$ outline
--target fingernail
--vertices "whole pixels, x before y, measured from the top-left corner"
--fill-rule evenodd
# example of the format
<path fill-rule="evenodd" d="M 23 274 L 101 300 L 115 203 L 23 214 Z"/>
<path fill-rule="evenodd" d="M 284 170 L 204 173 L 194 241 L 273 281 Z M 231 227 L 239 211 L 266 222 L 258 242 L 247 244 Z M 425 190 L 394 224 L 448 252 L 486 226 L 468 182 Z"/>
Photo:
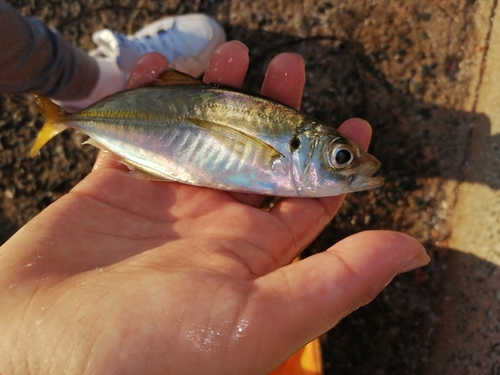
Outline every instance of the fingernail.
<path fill-rule="evenodd" d="M 248 54 L 249 50 L 248 46 L 247 46 L 243 43 L 237 40 L 232 40 L 226 43 L 230 44 L 239 45 L 241 47 L 242 47 Z"/>
<path fill-rule="evenodd" d="M 411 259 L 404 265 L 402 266 L 398 272 L 398 274 L 404 273 L 426 265 L 430 262 L 430 258 L 428 254 L 423 249 L 418 255 Z"/>
<path fill-rule="evenodd" d="M 226 42 L 217 47 L 214 52 L 216 54 L 224 54 L 226 50 L 227 51 L 233 51 L 235 47 L 239 48 L 248 54 L 249 52 L 249 48 L 243 43 L 239 41 L 235 40 L 231 40 L 231 41 Z"/>

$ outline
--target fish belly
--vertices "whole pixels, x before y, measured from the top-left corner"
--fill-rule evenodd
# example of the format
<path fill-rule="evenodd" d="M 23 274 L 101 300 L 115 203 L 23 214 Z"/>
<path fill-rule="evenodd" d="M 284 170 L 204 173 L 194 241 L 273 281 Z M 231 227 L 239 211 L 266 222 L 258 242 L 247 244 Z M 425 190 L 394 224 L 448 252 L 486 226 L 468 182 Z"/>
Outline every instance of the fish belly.
<path fill-rule="evenodd" d="M 104 148 L 122 157 L 126 163 L 159 178 L 223 190 L 284 196 L 297 194 L 290 180 L 289 166 L 286 159 L 281 157 L 271 161 L 265 151 L 242 143 L 236 153 L 234 147 L 227 147 L 224 141 L 187 122 L 180 121 L 159 126 L 142 125 L 134 127 L 127 127 L 126 131 L 118 127 L 114 132 L 108 131 L 104 133 L 86 130 L 90 137 Z"/>

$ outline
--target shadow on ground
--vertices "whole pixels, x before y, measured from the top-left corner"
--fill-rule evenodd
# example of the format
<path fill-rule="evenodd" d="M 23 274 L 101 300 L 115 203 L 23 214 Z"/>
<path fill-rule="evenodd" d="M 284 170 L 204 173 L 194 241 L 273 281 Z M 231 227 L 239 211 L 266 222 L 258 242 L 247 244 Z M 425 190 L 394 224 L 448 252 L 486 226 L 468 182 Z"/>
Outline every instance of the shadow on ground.
<path fill-rule="evenodd" d="M 450 251 L 442 246 L 449 234 L 447 224 L 448 207 L 442 207 L 444 200 L 443 181 L 462 181 L 467 143 L 473 131 L 489 135 L 490 120 L 484 115 L 454 110 L 422 100 L 438 75 L 446 75 L 451 82 L 456 78 L 456 62 L 451 56 L 446 67 L 425 63 L 422 69 L 402 86 L 394 87 L 377 66 L 381 59 L 387 58 L 388 49 L 367 53 L 359 42 L 333 36 L 300 37 L 230 25 L 226 15 L 226 29 L 229 39 L 239 39 L 250 47 L 251 66 L 244 90 L 258 92 L 267 64 L 276 53 L 287 51 L 302 54 L 307 64 L 307 81 L 303 101 L 303 111 L 335 127 L 349 117 L 363 117 L 375 128 L 371 151 L 382 163 L 380 174 L 386 178 L 385 186 L 376 190 L 350 195 L 338 215 L 307 250 L 308 255 L 323 250 L 350 234 L 369 229 L 394 229 L 413 235 L 425 244 L 434 261 L 427 268 L 397 277 L 374 302 L 350 315 L 322 338 L 324 350 L 326 374 L 399 374 L 422 374 L 435 338 L 435 326 L 440 310 L 442 294 L 441 287 Z M 82 136 L 69 132 L 58 136 L 42 149 L 41 156 L 34 160 L 28 159 L 28 151 L 41 122 L 31 101 L 24 98 L 1 96 L 0 101 L 0 178 L 0 240 L 4 241 L 34 215 L 65 193 L 90 171 L 96 152 L 89 146 L 81 146 Z M 120 31 L 135 30 L 135 25 L 149 22 L 144 8 L 103 5 L 95 9 L 71 1 L 65 11 L 27 2 L 22 9 L 28 13 L 41 15 L 54 22 L 68 37 L 91 49 L 89 32 L 100 28 L 100 22 L 122 25 Z M 159 13 L 168 14 L 201 10 L 219 16 L 228 2 L 212 1 L 195 5 L 179 2 L 169 8 L 167 1 Z M 498 267 L 481 260 L 475 260 L 484 268 L 499 272 Z M 485 184 L 496 190 L 500 187 L 488 179 L 468 182 Z M 456 301 L 471 308 L 476 301 Z M 498 309 L 499 299 L 491 299 L 490 303 Z M 500 138 L 490 144 L 500 144 Z"/>

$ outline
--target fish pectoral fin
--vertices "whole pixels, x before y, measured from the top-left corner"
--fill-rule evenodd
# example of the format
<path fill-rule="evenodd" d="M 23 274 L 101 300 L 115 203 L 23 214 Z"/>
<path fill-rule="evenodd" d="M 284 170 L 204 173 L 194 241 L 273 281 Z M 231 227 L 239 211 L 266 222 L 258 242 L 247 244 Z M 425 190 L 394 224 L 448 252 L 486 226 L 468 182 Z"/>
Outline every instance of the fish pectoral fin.
<path fill-rule="evenodd" d="M 251 147 L 265 154 L 271 164 L 278 158 L 284 156 L 272 146 L 261 140 L 251 135 L 250 135 L 226 125 L 221 124 L 205 120 L 193 118 L 185 118 L 185 120 L 203 129 L 222 142 L 226 147 L 240 156 L 244 156 L 246 148 Z"/>
<path fill-rule="evenodd" d="M 168 68 L 158 76 L 158 78 L 148 85 L 153 86 L 179 85 L 201 85 L 205 86 L 205 84 L 201 81 L 196 78 L 191 76 L 187 74 L 176 70 L 172 68 Z"/>

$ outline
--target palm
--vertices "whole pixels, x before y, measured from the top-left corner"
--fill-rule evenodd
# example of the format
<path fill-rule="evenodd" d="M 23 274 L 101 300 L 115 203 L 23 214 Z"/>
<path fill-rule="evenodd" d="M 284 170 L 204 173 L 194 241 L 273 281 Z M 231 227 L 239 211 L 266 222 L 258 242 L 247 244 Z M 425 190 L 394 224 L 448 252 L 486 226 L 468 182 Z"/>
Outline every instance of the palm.
<path fill-rule="evenodd" d="M 171 183 L 146 181 L 114 168 L 102 168 L 88 176 L 85 181 L 34 220 L 28 228 L 39 236 L 29 239 L 42 244 L 26 260 L 31 278 L 37 281 L 38 290 L 49 289 L 57 307 L 44 310 L 48 303 L 46 293 L 40 293 L 31 302 L 28 315 L 48 326 L 52 335 L 74 330 L 69 337 L 79 337 L 83 342 L 95 340 L 113 340 L 108 352 L 100 351 L 102 358 L 131 358 L 137 350 L 144 350 L 151 356 L 157 356 L 161 367 L 183 369 L 187 373 L 198 373 L 201 368 L 208 373 L 222 373 L 212 364 L 228 363 L 227 357 L 238 359 L 233 368 L 256 370 L 278 364 L 271 361 L 282 349 L 272 353 L 254 339 L 273 328 L 266 307 L 259 302 L 269 290 L 261 288 L 259 278 L 289 261 L 304 245 L 280 216 L 239 202 L 230 195 L 223 192 Z M 67 327 L 75 320 L 89 321 L 100 328 L 98 338 L 93 338 L 86 327 Z M 235 355 L 243 349 L 262 359 L 262 363 L 255 367 L 256 363 L 244 363 Z M 163 351 L 164 346 L 177 348 L 180 352 L 198 350 L 199 358 L 176 357 L 174 350 L 168 354 Z M 48 356 L 58 348 L 47 346 L 48 337 L 38 337 Z M 147 326 L 155 321 L 155 331 L 144 330 L 144 315 L 147 311 Z M 84 359 L 93 348 L 82 346 Z M 108 337 L 109 323 L 113 326 L 112 338 Z M 121 374 L 124 370 L 118 360 L 115 364 Z M 281 298 L 287 297 L 287 290 L 283 289 Z M 132 341 L 122 340 L 125 335 Z M 137 362 L 140 369 L 145 363 Z"/>
<path fill-rule="evenodd" d="M 422 250 L 413 240 L 386 232 L 373 232 L 353 237 L 347 245 L 360 251 L 345 255 L 341 243 L 334 249 L 294 265 L 282 268 L 316 236 L 337 210 L 343 198 L 315 199 L 284 199 L 268 212 L 256 208 L 260 198 L 253 196 L 235 196 L 219 191 L 167 182 L 156 182 L 137 177 L 109 160 L 99 161 L 99 167 L 74 189 L 35 218 L 5 245 L 0 253 L 0 292 L 6 298 L 0 310 L 0 356 L 13 341 L 17 350 L 9 350 L 10 362 L 38 369 L 37 373 L 88 373 L 265 374 L 302 345 L 330 327 L 350 310 L 372 298 L 410 257 Z M 303 82 L 303 68 L 298 59 L 293 60 L 286 75 L 292 77 L 291 90 L 279 90 L 271 75 L 264 84 L 263 92 L 291 105 L 298 105 Z M 357 119 L 343 125 L 345 134 L 367 147 L 369 126 Z M 237 85 L 247 68 L 244 62 L 235 77 L 221 77 L 228 84 Z M 237 45 L 228 49 L 239 59 Z M 400 246 L 409 249 L 393 251 Z M 216 55 L 211 64 L 218 63 Z"/>

